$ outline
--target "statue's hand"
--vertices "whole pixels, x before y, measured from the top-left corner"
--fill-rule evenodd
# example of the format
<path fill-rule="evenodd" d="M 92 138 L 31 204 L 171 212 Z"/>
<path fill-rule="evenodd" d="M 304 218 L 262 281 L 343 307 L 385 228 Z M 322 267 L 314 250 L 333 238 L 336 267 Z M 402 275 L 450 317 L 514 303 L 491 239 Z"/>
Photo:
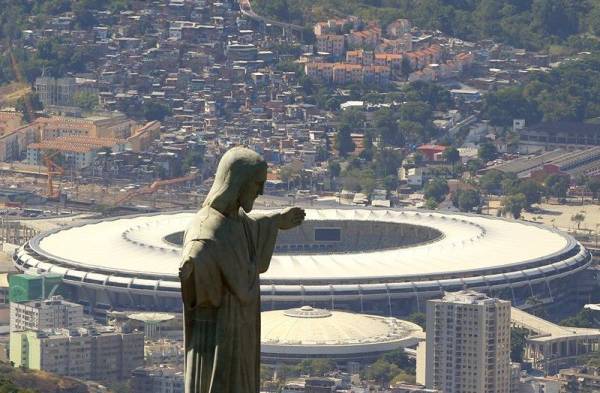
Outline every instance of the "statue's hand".
<path fill-rule="evenodd" d="M 303 221 L 306 215 L 304 209 L 297 207 L 290 207 L 282 211 L 279 215 L 278 228 L 283 230 L 290 229 L 294 227 L 299 226 Z"/>

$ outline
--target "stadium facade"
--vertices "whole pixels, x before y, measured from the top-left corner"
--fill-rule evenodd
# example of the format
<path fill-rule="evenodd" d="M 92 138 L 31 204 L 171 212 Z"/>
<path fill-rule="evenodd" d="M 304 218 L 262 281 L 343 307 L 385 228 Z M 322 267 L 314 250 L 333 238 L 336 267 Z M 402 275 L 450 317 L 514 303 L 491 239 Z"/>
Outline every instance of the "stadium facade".
<path fill-rule="evenodd" d="M 300 227 L 280 233 L 269 271 L 261 276 L 261 292 L 264 311 L 295 308 L 307 305 L 328 310 L 347 310 L 389 316 L 424 310 L 427 299 L 440 297 L 443 292 L 469 288 L 512 301 L 514 306 L 525 306 L 529 303 L 547 303 L 564 304 L 572 299 L 578 289 L 578 282 L 591 262 L 591 255 L 579 242 L 564 233 L 535 224 L 476 215 L 392 209 L 358 208 L 308 209 L 305 223 Z M 15 252 L 13 259 L 17 268 L 23 272 L 60 274 L 63 278 L 63 294 L 71 300 L 83 304 L 91 311 L 101 314 L 103 310 L 146 310 L 176 312 L 181 310 L 180 289 L 178 272 L 182 233 L 192 216 L 193 212 L 174 212 L 121 217 L 92 221 L 39 234 Z"/>

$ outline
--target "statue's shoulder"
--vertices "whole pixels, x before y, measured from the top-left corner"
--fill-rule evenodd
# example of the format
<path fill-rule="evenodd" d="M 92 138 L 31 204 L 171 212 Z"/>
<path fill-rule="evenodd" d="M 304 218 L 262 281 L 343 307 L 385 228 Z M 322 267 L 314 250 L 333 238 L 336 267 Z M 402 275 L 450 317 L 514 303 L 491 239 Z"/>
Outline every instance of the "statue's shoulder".
<path fill-rule="evenodd" d="M 218 240 L 224 236 L 228 230 L 227 220 L 221 213 L 210 207 L 202 207 L 195 215 L 187 229 L 184 238 L 184 244 L 190 241 L 199 240 L 214 241 Z"/>

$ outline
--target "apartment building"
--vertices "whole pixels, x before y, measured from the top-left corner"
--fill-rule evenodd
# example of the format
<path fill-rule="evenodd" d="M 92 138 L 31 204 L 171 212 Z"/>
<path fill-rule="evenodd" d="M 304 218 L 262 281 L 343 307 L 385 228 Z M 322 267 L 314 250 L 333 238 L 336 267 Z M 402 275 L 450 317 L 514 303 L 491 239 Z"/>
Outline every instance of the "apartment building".
<path fill-rule="evenodd" d="M 318 79 L 323 81 L 330 82 L 333 80 L 333 75 L 334 63 L 326 63 L 316 62 L 314 63 L 307 63 L 305 66 L 305 72 L 307 76 L 314 79 Z"/>
<path fill-rule="evenodd" d="M 27 146 L 27 162 L 31 165 L 43 165 L 44 151 L 52 151 L 59 152 L 63 159 L 63 166 L 79 170 L 92 164 L 98 152 L 109 148 L 113 152 L 123 152 L 127 146 L 127 141 L 125 140 L 110 138 L 98 138 L 82 136 L 72 136 L 68 137 L 61 137 L 43 141 L 39 143 L 32 143 Z"/>
<path fill-rule="evenodd" d="M 381 37 L 381 28 L 377 26 L 372 26 L 364 30 L 357 31 L 353 31 L 346 36 L 348 46 L 357 48 L 362 47 L 369 47 L 374 48 L 378 43 Z"/>
<path fill-rule="evenodd" d="M 342 35 L 334 35 L 329 34 L 323 35 L 317 37 L 316 43 L 316 47 L 318 52 L 326 52 L 336 57 L 340 57 L 343 55 L 345 47 L 345 37 Z"/>
<path fill-rule="evenodd" d="M 81 327 L 83 322 L 83 306 L 79 304 L 66 301 L 60 296 L 53 296 L 49 299 L 24 302 L 10 302 L 10 331 L 38 330 L 47 329 L 57 329 L 61 328 L 70 329 Z"/>
<path fill-rule="evenodd" d="M 22 366 L 32 369 L 42 370 L 62 375 L 86 379 L 106 381 L 110 380 L 128 378 L 132 370 L 143 365 L 144 351 L 144 334 L 140 332 L 124 333 L 111 331 L 107 328 L 102 331 L 80 328 L 73 329 L 14 331 L 10 333 L 10 360 L 18 367 Z"/>
<path fill-rule="evenodd" d="M 179 393 L 184 391 L 184 383 L 183 370 L 179 368 L 161 366 L 159 367 L 150 367 L 138 368 L 132 371 L 130 385 L 131 393 Z"/>
<path fill-rule="evenodd" d="M 428 65 L 434 63 L 439 63 L 442 59 L 442 48 L 438 45 L 432 45 L 432 46 L 419 50 L 406 53 L 410 66 L 412 70 L 418 70 L 422 69 Z"/>
<path fill-rule="evenodd" d="M 374 56 L 374 65 L 385 66 L 389 67 L 392 69 L 401 69 L 404 57 L 402 54 L 394 53 L 376 53 Z"/>
<path fill-rule="evenodd" d="M 351 82 L 362 82 L 362 76 L 363 66 L 355 64 L 336 63 L 333 68 L 333 82 L 336 84 L 343 84 Z"/>
<path fill-rule="evenodd" d="M 511 380 L 510 363 L 510 317 L 511 311 L 510 302 L 489 297 L 471 290 L 464 290 L 456 293 L 447 293 L 442 299 L 428 300 L 427 305 L 427 335 L 425 380 L 427 388 L 439 389 L 446 393 L 509 393 Z"/>

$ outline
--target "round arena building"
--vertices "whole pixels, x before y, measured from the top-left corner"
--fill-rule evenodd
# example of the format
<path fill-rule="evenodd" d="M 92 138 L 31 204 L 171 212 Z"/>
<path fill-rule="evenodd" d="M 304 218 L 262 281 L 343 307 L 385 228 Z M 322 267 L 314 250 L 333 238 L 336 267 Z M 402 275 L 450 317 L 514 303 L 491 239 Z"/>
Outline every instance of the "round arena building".
<path fill-rule="evenodd" d="M 538 302 L 560 302 L 568 300 L 577 289 L 576 283 L 582 272 L 591 262 L 591 254 L 571 236 L 541 225 L 486 216 L 383 208 L 326 208 L 308 209 L 305 223 L 295 229 L 280 232 L 269 270 L 260 277 L 263 311 L 296 308 L 306 305 L 331 310 L 348 310 L 389 316 L 424 310 L 425 300 L 438 297 L 444 292 L 469 288 L 512 301 L 515 306 L 524 306 L 532 297 Z M 173 212 L 121 217 L 92 221 L 39 234 L 14 253 L 14 264 L 23 272 L 49 272 L 62 275 L 67 297 L 88 307 L 89 311 L 126 310 L 181 311 L 178 266 L 183 232 L 194 212 Z"/>
<path fill-rule="evenodd" d="M 384 353 L 396 349 L 415 346 L 426 337 L 421 327 L 413 323 L 390 317 L 385 317 L 314 308 L 309 306 L 303 306 L 299 308 L 262 312 L 261 317 L 261 358 L 264 363 L 277 364 L 284 362 L 295 363 L 303 359 L 328 358 L 340 363 L 374 361 Z"/>

